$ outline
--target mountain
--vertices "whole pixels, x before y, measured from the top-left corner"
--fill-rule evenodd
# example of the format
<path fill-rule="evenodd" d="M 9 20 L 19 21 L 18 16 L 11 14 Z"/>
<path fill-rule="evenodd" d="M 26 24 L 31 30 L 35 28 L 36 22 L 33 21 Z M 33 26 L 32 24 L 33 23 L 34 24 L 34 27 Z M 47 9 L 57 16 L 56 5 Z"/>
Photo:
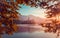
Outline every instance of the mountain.
<path fill-rule="evenodd" d="M 19 24 L 35 24 L 46 23 L 50 22 L 51 21 L 45 18 L 38 17 L 31 15 L 26 15 L 28 16 L 21 15 L 20 17 L 19 15 L 19 20 L 15 20 L 16 23 Z"/>

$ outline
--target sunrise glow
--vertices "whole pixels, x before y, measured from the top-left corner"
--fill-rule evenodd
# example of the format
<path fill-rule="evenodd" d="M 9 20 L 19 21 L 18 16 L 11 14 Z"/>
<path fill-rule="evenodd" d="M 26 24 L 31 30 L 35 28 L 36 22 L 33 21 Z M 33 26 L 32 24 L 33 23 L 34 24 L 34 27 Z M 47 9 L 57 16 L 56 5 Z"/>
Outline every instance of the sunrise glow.
<path fill-rule="evenodd" d="M 45 14 L 46 9 L 38 9 L 40 8 L 37 9 L 31 12 L 35 13 L 33 14 L 32 15 L 43 18 L 46 18 L 46 12 Z"/>

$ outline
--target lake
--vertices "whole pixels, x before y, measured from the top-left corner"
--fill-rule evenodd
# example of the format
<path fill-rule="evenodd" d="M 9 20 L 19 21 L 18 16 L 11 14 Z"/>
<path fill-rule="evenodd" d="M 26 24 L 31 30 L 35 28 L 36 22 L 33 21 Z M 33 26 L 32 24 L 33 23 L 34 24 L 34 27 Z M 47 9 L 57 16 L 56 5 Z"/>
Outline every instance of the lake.
<path fill-rule="evenodd" d="M 41 30 L 43 30 L 41 26 L 37 24 L 20 24 L 17 26 L 21 27 L 19 28 L 19 32 L 17 33 L 12 34 L 14 35 L 9 35 L 5 34 L 4 33 L 3 38 L 56 38 L 56 34 L 52 33 L 46 33 Z M 59 38 L 60 38 L 60 37 L 59 36 Z"/>

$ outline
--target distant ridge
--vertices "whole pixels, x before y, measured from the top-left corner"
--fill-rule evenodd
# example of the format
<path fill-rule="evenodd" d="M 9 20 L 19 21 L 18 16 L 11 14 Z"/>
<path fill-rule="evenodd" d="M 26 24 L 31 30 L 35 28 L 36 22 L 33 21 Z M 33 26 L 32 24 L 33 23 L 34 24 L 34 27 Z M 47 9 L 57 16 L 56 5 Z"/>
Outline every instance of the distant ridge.
<path fill-rule="evenodd" d="M 19 15 L 19 20 L 15 20 L 14 22 L 16 22 L 18 24 L 37 24 L 44 23 L 50 21 L 47 19 L 38 17 L 31 15 L 26 15 L 28 16 L 22 15 L 20 17 Z"/>

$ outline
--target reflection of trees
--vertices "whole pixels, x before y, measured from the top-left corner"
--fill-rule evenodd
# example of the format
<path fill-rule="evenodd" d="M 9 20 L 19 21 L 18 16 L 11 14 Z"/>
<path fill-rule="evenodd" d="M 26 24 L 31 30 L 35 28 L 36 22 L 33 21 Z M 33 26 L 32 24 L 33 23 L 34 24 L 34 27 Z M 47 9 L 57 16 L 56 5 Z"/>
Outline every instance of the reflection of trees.
<path fill-rule="evenodd" d="M 41 29 L 32 27 L 26 26 L 19 26 L 19 30 L 17 31 L 22 32 L 28 32 L 33 33 L 31 32 L 39 31 Z"/>

